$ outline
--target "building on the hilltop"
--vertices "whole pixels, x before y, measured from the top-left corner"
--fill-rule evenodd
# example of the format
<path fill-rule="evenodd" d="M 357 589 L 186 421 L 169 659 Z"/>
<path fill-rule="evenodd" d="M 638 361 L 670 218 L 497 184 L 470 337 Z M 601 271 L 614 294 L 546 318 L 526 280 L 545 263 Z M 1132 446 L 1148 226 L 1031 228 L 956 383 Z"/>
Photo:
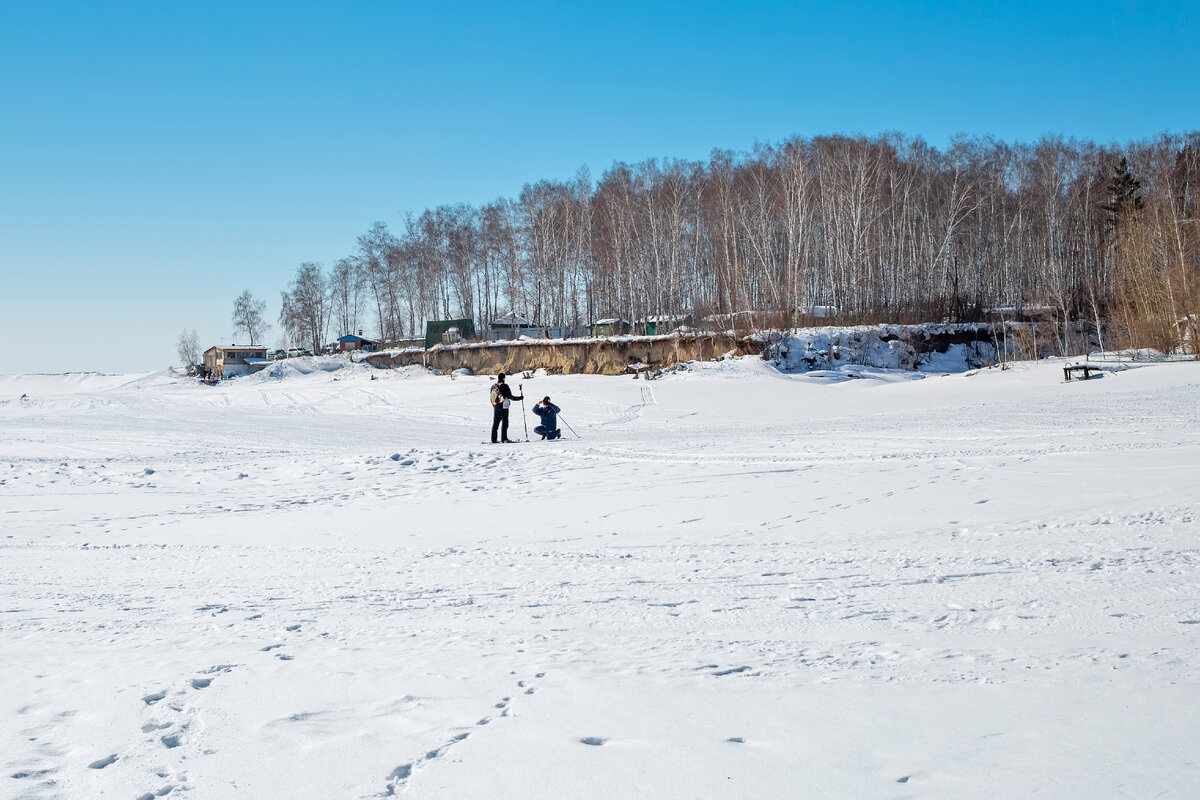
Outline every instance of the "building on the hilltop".
<path fill-rule="evenodd" d="M 474 320 L 469 318 L 427 321 L 425 336 L 423 341 L 425 350 L 439 344 L 451 344 L 472 339 L 475 335 Z"/>
<path fill-rule="evenodd" d="M 608 318 L 595 321 L 589 328 L 590 335 L 595 336 L 612 336 L 628 334 L 631 330 L 631 323 L 626 320 L 618 318 Z"/>
<path fill-rule="evenodd" d="M 522 337 L 535 338 L 562 338 L 561 328 L 549 328 L 532 322 L 510 311 L 509 313 L 492 321 L 487 334 L 487 339 L 492 341 L 507 340 L 515 340 Z"/>
<path fill-rule="evenodd" d="M 362 336 L 361 329 L 357 335 L 349 334 L 342 336 L 337 339 L 337 352 L 344 352 L 356 350 L 361 350 L 369 352 L 376 351 L 379 347 L 379 342 Z"/>
<path fill-rule="evenodd" d="M 685 315 L 652 315 L 635 323 L 635 329 L 641 331 L 650 336 L 666 334 L 681 328 L 686 328 L 691 319 Z"/>
<path fill-rule="evenodd" d="M 205 351 L 201 377 L 210 380 L 217 380 L 256 372 L 273 363 L 267 356 L 267 350 L 264 346 L 252 345 L 244 346 L 232 345 L 227 347 L 214 346 Z"/>

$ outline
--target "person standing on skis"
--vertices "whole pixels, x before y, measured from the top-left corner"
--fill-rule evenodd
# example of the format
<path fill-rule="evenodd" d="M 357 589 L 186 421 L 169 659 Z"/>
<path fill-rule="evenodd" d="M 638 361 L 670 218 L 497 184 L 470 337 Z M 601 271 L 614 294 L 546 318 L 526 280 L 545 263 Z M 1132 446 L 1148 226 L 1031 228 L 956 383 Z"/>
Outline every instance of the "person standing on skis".
<path fill-rule="evenodd" d="M 500 373 L 490 391 L 490 399 L 493 409 L 493 419 L 491 431 L 491 443 L 497 443 L 498 429 L 500 434 L 499 442 L 512 443 L 508 437 L 509 415 L 509 408 L 511 400 L 524 400 L 523 395 L 514 397 L 509 386 L 505 383 L 505 373 Z"/>
<path fill-rule="evenodd" d="M 561 410 L 558 406 L 552 404 L 548 395 L 533 407 L 533 412 L 541 418 L 541 425 L 535 427 L 534 432 L 541 435 L 543 440 L 549 439 L 553 440 L 561 437 L 561 432 L 557 425 L 557 417 Z"/>

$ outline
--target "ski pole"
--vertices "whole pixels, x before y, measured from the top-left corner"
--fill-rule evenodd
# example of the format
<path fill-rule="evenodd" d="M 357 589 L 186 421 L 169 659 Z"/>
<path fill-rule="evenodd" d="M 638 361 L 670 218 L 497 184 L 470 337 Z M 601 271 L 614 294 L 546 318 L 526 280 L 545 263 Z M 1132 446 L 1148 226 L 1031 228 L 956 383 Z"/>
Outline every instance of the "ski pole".
<path fill-rule="evenodd" d="M 583 438 L 579 436 L 560 413 L 557 418 L 563 422 L 563 423 L 577 438 Z"/>
<path fill-rule="evenodd" d="M 519 384 L 519 389 L 521 393 L 522 401 L 522 418 L 524 423 L 525 431 L 526 441 L 529 441 L 528 430 L 527 417 L 526 417 L 523 392 L 523 384 Z"/>

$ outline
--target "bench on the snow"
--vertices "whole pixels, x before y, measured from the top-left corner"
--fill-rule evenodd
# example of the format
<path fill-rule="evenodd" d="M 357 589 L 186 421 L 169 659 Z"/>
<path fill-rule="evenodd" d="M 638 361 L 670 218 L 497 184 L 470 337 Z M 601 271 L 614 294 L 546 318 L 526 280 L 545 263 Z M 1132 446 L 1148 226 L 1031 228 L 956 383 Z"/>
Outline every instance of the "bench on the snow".
<path fill-rule="evenodd" d="M 648 370 L 652 369 L 649 364 L 638 362 L 634 362 L 626 365 L 626 371 L 633 373 L 635 380 L 640 376 L 649 380 L 650 375 Z"/>
<path fill-rule="evenodd" d="M 1102 372 L 1101 368 L 1095 365 L 1088 364 L 1064 365 L 1064 381 L 1071 381 L 1077 379 L 1088 379 L 1094 374 L 1098 374 Z"/>

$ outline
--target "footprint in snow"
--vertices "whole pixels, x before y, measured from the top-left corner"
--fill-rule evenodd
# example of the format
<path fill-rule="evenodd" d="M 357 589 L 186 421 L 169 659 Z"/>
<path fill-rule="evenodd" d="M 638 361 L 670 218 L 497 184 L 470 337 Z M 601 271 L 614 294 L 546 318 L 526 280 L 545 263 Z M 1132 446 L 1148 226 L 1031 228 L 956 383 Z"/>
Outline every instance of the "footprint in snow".
<path fill-rule="evenodd" d="M 54 768 L 48 768 L 44 769 L 38 769 L 20 770 L 10 775 L 10 777 L 17 780 L 26 779 L 35 779 L 44 777 L 55 773 L 58 770 Z"/>
<path fill-rule="evenodd" d="M 749 666 L 741 666 L 737 667 L 713 672 L 712 675 L 717 676 L 725 676 L 745 672 L 751 669 Z"/>
<path fill-rule="evenodd" d="M 117 754 L 110 754 L 112 755 L 99 759 L 88 764 L 88 769 L 102 769 L 114 763 L 118 758 Z"/>

